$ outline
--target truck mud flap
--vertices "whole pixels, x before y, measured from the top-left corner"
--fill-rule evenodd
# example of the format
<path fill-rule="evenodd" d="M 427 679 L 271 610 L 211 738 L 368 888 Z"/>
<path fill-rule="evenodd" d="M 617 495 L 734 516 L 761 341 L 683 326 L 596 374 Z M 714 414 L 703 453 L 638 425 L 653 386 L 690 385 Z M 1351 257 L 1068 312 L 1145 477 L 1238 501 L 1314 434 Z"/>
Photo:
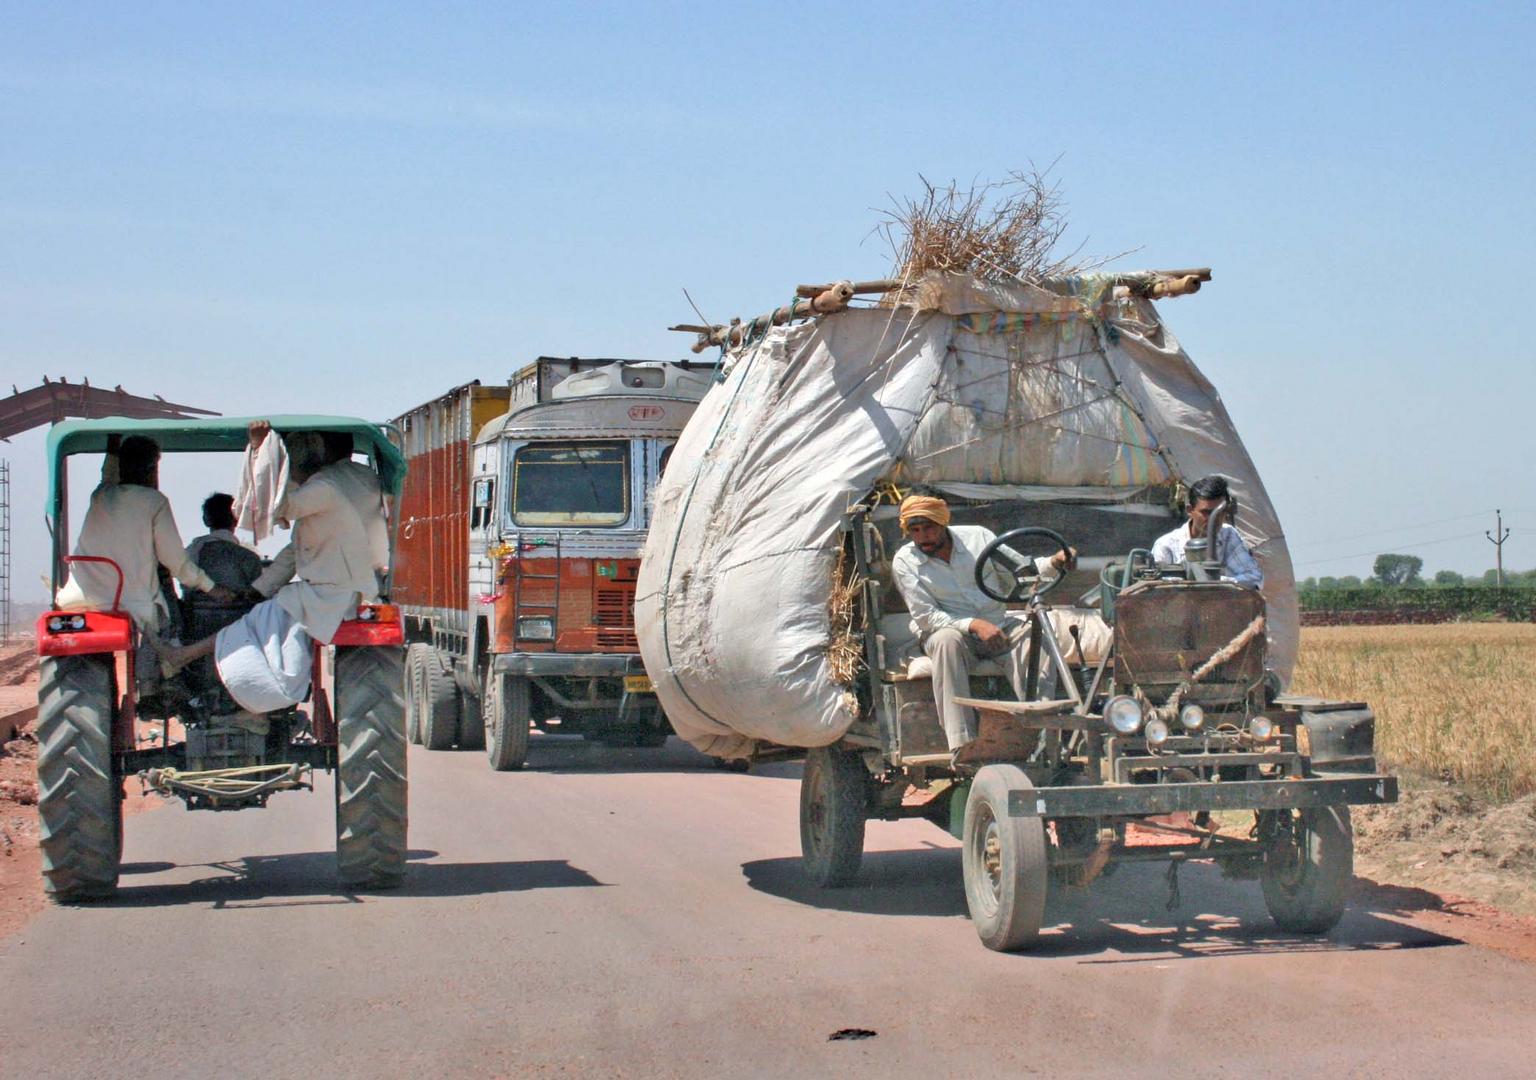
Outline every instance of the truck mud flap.
<path fill-rule="evenodd" d="M 1009 814 L 1016 817 L 1099 817 L 1159 815 L 1182 811 L 1255 810 L 1389 803 L 1397 801 L 1397 777 L 1377 775 L 1349 777 L 1134 785 L 1099 785 L 1043 788 L 1009 793 Z"/>

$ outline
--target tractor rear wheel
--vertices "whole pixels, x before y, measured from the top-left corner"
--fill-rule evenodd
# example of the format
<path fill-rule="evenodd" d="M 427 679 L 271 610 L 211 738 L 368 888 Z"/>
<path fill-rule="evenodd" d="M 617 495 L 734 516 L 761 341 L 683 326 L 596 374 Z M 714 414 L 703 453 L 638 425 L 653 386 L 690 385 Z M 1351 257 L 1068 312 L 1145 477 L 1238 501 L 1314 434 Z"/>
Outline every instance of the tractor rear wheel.
<path fill-rule="evenodd" d="M 820 887 L 837 887 L 849 884 L 857 874 L 862 858 L 871 778 L 859 755 L 840 746 L 812 748 L 807 755 L 802 775 L 800 795 L 800 828 L 803 866 L 813 881 Z"/>
<path fill-rule="evenodd" d="M 45 890 L 55 901 L 68 902 L 109 897 L 117 887 L 121 855 L 121 779 L 114 775 L 111 739 L 113 712 L 113 656 L 107 654 L 42 658 L 40 664 L 39 707 L 37 724 L 40 843 Z"/>
<path fill-rule="evenodd" d="M 491 767 L 498 772 L 524 768 L 529 748 L 531 709 L 531 683 L 526 676 L 491 671 L 487 674 L 485 690 L 482 696 L 485 746 Z"/>
<path fill-rule="evenodd" d="M 987 765 L 977 772 L 967 799 L 964 818 L 962 861 L 967 907 L 983 945 L 997 951 L 1013 951 L 1037 941 L 1043 919 L 1049 871 L 1044 822 L 1038 817 L 1015 817 L 1009 813 L 1009 792 L 1034 789 L 1027 775 L 1015 765 Z"/>
<path fill-rule="evenodd" d="M 389 888 L 400 884 L 404 874 L 407 849 L 407 784 L 402 651 L 392 647 L 357 647 L 336 649 L 334 682 L 338 731 L 337 805 L 336 826 L 339 876 L 344 886 L 356 888 Z"/>
<path fill-rule="evenodd" d="M 1261 825 L 1261 833 L 1269 835 L 1260 882 L 1268 910 L 1280 928 L 1291 933 L 1320 934 L 1332 929 L 1342 918 L 1347 890 L 1353 875 L 1353 833 L 1348 805 L 1269 812 Z"/>

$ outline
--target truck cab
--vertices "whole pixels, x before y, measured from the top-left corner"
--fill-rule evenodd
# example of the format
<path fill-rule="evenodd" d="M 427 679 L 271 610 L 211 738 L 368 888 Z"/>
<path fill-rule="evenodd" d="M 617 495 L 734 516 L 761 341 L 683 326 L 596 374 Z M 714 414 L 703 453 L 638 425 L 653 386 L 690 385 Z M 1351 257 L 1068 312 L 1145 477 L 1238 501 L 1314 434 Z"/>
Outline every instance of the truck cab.
<path fill-rule="evenodd" d="M 480 427 L 465 449 L 463 552 L 465 579 L 462 608 L 447 614 L 462 633 L 433 633 L 432 623 L 449 621 L 406 608 L 414 639 L 424 645 L 408 663 L 418 738 L 431 748 L 484 746 L 494 769 L 516 769 L 526 761 L 530 729 L 574 734 L 618 745 L 661 745 L 671 731 L 640 660 L 632 612 L 640 555 L 651 520 L 651 497 L 675 440 L 715 376 L 712 363 L 540 358 L 513 375 L 505 391 L 506 410 Z M 415 532 L 409 505 L 403 512 L 407 580 Z M 431 557 L 450 565 L 460 543 L 455 540 Z M 402 418 L 410 457 L 413 426 L 409 417 Z"/>

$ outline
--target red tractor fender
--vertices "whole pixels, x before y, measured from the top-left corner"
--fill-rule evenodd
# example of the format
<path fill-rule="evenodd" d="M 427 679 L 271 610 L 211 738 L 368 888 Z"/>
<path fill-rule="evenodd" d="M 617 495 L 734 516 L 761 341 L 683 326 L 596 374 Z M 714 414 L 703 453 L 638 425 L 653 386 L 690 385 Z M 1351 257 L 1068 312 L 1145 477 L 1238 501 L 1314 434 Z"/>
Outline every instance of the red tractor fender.
<path fill-rule="evenodd" d="M 71 555 L 64 558 L 65 562 L 88 562 L 105 563 L 117 573 L 117 584 L 111 609 L 107 612 L 91 611 L 48 611 L 39 617 L 36 629 L 39 656 L 57 656 L 128 652 L 132 643 L 132 619 L 119 608 L 125 577 L 120 566 L 112 559 L 99 556 Z"/>

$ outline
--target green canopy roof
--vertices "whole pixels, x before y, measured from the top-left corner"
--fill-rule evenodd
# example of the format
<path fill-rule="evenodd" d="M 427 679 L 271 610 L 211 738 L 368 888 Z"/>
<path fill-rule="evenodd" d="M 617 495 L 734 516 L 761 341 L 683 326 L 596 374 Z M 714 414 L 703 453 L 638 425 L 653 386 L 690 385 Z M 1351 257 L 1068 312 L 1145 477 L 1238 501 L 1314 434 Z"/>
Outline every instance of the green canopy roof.
<path fill-rule="evenodd" d="M 65 421 L 52 426 L 47 442 L 50 483 L 48 509 L 50 519 L 55 506 L 62 463 L 67 456 L 84 453 L 106 453 L 111 437 L 137 435 L 155 439 L 163 453 L 194 452 L 243 452 L 248 442 L 248 425 L 257 420 L 267 420 L 278 434 L 299 431 L 347 432 L 353 436 L 354 451 L 366 454 L 379 472 L 381 485 L 388 494 L 399 495 L 407 469 L 402 452 L 390 438 L 390 426 L 350 417 L 297 414 L 254 417 L 166 418 L 137 420 L 118 417 Z"/>

